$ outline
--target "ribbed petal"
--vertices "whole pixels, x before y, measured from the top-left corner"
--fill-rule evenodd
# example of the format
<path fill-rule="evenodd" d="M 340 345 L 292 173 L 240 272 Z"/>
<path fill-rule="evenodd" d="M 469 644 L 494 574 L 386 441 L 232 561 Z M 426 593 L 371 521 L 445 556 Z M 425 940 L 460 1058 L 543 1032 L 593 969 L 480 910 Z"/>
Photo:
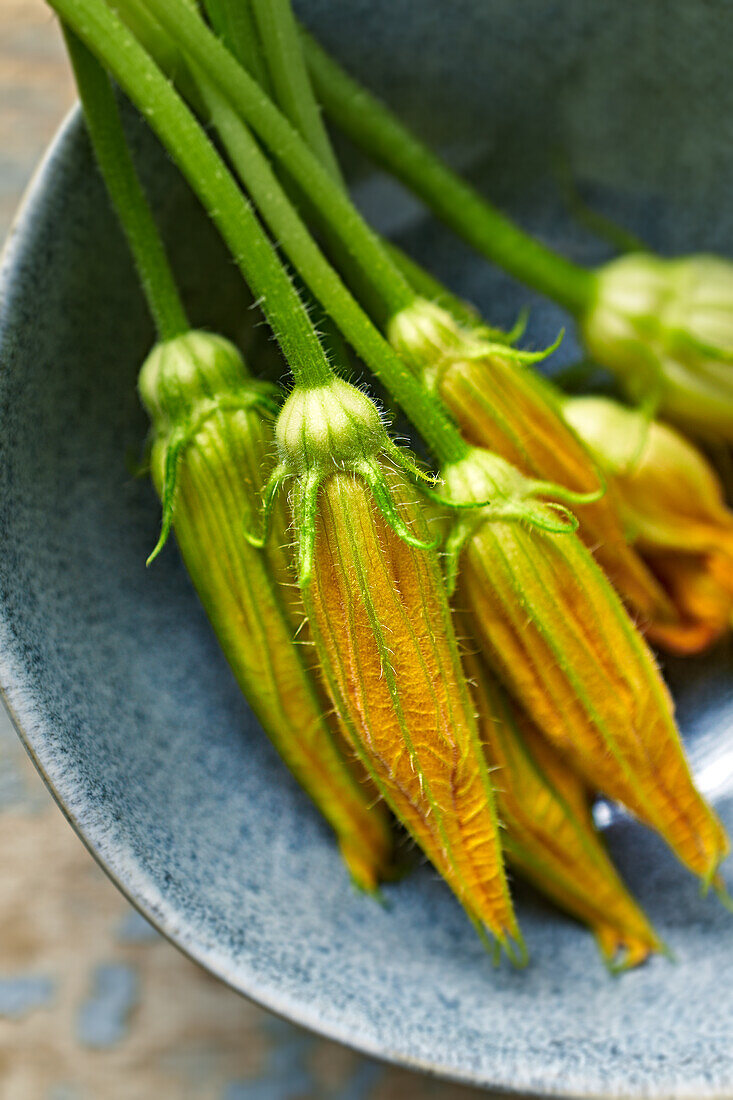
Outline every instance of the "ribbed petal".
<path fill-rule="evenodd" d="M 475 631 L 490 662 L 539 728 L 563 754 L 590 787 L 624 804 L 640 819 L 660 831 L 686 867 L 709 881 L 728 850 L 728 841 L 718 819 L 695 788 L 673 718 L 672 705 L 651 654 L 590 554 L 574 535 L 548 535 L 520 523 L 483 522 L 464 550 L 458 599 L 471 611 Z"/>
<path fill-rule="evenodd" d="M 599 487 L 599 475 L 586 449 L 563 421 L 550 396 L 545 394 L 541 381 L 497 353 L 484 358 L 450 362 L 440 373 L 439 392 L 469 441 L 497 453 L 515 466 L 526 476 L 551 481 L 579 493 L 591 493 Z M 628 542 L 614 504 L 613 494 L 608 492 L 594 503 L 572 506 L 580 524 L 579 533 L 618 590 L 633 610 L 645 619 L 671 618 L 671 612 L 665 594 Z"/>
<path fill-rule="evenodd" d="M 607 398 L 584 397 L 567 400 L 562 411 L 586 443 L 605 472 L 626 529 L 647 566 L 667 594 L 676 612 L 674 620 L 649 620 L 646 633 L 654 643 L 678 654 L 702 651 L 729 629 L 733 599 L 733 514 L 725 505 L 723 489 L 717 474 L 701 451 L 672 427 L 657 421 L 649 421 L 637 410 L 627 408 Z"/>
<path fill-rule="evenodd" d="M 245 524 L 254 525 L 261 492 L 275 449 L 271 426 L 256 412 L 230 410 L 213 413 L 199 428 L 180 461 L 176 494 L 175 533 L 183 559 L 235 676 L 252 707 L 286 764 L 336 831 L 343 855 L 357 884 L 371 891 L 389 871 L 392 845 L 385 808 L 372 804 L 372 797 L 337 747 L 326 713 L 328 706 L 307 666 L 313 662 L 308 649 L 293 640 L 299 601 L 293 591 L 291 569 L 282 548 L 287 540 L 282 511 L 266 553 L 253 549 L 244 538 Z M 158 488 L 162 492 L 165 439 L 155 445 L 151 463 Z"/>
<path fill-rule="evenodd" d="M 697 654 L 704 651 L 730 631 L 733 615 L 733 560 L 726 555 L 661 552 L 644 555 L 650 567 L 664 585 L 674 603 L 678 613 L 678 620 L 672 624 L 652 624 L 647 631 L 647 636 L 654 644 L 679 655 Z"/>
<path fill-rule="evenodd" d="M 385 520 L 364 480 L 350 472 L 327 475 L 320 490 L 313 577 L 303 596 L 329 690 L 353 742 L 394 811 L 455 892 L 474 921 L 483 923 L 501 942 L 519 935 L 505 879 L 492 791 L 479 742 L 472 706 L 463 678 L 436 555 L 406 544 Z M 430 536 L 425 521 L 414 503 L 415 491 L 399 473 L 385 471 L 390 490 L 404 520 L 421 540 Z"/>
<path fill-rule="evenodd" d="M 607 963 L 627 967 L 636 965 L 662 946 L 648 921 L 623 884 L 594 825 L 586 785 L 546 739 L 542 737 L 525 713 L 510 701 L 478 655 L 469 651 L 463 658 L 479 713 L 479 726 L 496 791 L 497 808 L 505 830 L 504 839 L 508 862 L 554 903 L 591 928 Z"/>

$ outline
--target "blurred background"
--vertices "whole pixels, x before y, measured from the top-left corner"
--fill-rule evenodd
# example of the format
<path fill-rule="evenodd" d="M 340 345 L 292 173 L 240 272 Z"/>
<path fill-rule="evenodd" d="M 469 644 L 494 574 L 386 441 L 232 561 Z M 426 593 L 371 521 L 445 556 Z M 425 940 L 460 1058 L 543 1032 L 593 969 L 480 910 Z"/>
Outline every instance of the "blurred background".
<path fill-rule="evenodd" d="M 479 1094 L 380 1065 L 274 1018 L 216 982 L 164 941 L 112 886 L 73 833 L 33 769 L 4 712 L 0 708 L 0 1100 L 332 1100 L 466 1100 Z M 42 0 L 0 0 L 0 240 L 7 238 L 20 197 L 44 149 L 75 97 L 57 25 Z"/>

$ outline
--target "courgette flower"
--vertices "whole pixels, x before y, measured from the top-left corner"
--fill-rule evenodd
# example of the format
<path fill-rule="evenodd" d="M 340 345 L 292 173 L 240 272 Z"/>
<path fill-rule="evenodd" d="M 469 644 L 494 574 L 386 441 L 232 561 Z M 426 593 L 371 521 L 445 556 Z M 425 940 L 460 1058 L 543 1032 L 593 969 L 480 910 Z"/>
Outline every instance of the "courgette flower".
<path fill-rule="evenodd" d="M 262 488 L 272 466 L 275 447 L 273 421 L 278 409 L 276 390 L 251 378 L 237 349 L 221 337 L 202 332 L 191 332 L 157 345 L 140 370 L 139 393 L 152 421 L 151 473 L 163 503 L 162 535 L 150 559 L 156 556 L 173 526 L 181 555 L 239 685 L 282 758 L 336 832 L 344 858 L 357 885 L 371 892 L 390 870 L 392 843 L 385 807 L 375 804 L 338 748 L 336 728 L 325 716 L 329 706 L 309 668 L 303 646 L 297 645 L 286 584 L 291 577 L 286 545 L 284 509 L 275 509 L 275 533 L 264 553 L 253 548 L 243 536 L 243 529 L 258 513 Z"/>
<path fill-rule="evenodd" d="M 415 305 L 399 313 L 391 322 L 390 338 L 401 355 L 420 372 L 427 385 L 441 397 L 470 443 L 497 453 L 527 477 L 551 481 L 585 497 L 585 503 L 576 505 L 579 533 L 633 611 L 644 619 L 665 620 L 674 616 L 664 592 L 627 541 L 612 502 L 603 492 L 603 479 L 590 453 L 563 419 L 556 393 L 538 374 L 526 368 L 549 353 L 520 352 L 493 330 L 461 328 L 441 307 L 421 299 Z"/>
<path fill-rule="evenodd" d="M 496 790 L 497 806 L 504 828 L 503 843 L 509 865 L 559 907 L 592 929 L 605 963 L 614 971 L 632 968 L 663 947 L 643 912 L 632 898 L 611 861 L 593 820 L 587 787 L 547 739 L 543 738 L 523 710 L 510 700 L 479 654 L 469 648 L 463 659 L 478 709 L 480 730 Z"/>
<path fill-rule="evenodd" d="M 730 629 L 733 612 L 733 514 L 725 505 L 723 488 L 712 466 L 698 449 L 673 428 L 611 400 L 598 397 L 569 398 L 563 405 L 564 415 L 585 442 L 605 474 L 628 536 L 673 602 L 677 612 L 676 623 L 649 623 L 646 634 L 656 643 L 679 654 L 701 651 Z"/>
<path fill-rule="evenodd" d="M 657 404 L 666 417 L 702 436 L 733 440 L 733 263 L 711 255 L 696 255 L 680 259 L 667 259 L 640 252 L 624 255 L 596 271 L 595 294 L 581 321 L 581 330 L 591 356 L 619 377 L 628 394 L 635 400 Z"/>
<path fill-rule="evenodd" d="M 480 934 L 488 930 L 512 957 L 521 961 L 522 946 L 506 883 L 492 790 L 468 690 L 464 680 L 440 568 L 428 522 L 411 476 L 412 464 L 387 436 L 376 406 L 363 392 L 336 378 L 331 384 L 308 388 L 296 385 L 276 423 L 280 461 L 267 499 L 285 478 L 293 478 L 290 498 L 299 565 L 299 582 L 311 633 L 329 694 L 354 748 L 389 805 L 457 895 Z"/>
<path fill-rule="evenodd" d="M 624 804 L 636 817 L 659 831 L 685 865 L 707 883 L 716 882 L 717 867 L 728 851 L 728 841 L 721 823 L 695 787 L 673 717 L 672 703 L 650 652 L 606 578 L 574 531 L 564 506 L 547 500 L 568 498 L 559 488 L 530 482 L 496 455 L 476 449 L 461 461 L 445 466 L 443 473 L 449 496 L 467 504 L 491 500 L 491 505 L 459 512 L 447 541 L 449 575 L 458 574 L 458 605 L 469 610 L 475 635 L 488 662 L 544 735 L 553 743 L 590 788 Z"/>

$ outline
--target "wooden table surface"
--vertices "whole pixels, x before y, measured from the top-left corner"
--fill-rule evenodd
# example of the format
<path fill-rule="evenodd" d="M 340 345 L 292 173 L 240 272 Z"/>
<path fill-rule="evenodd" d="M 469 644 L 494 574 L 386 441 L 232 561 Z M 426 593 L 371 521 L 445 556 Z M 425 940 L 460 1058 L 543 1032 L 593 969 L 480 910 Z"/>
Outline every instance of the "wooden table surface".
<path fill-rule="evenodd" d="M 275 1018 L 225 988 L 172 948 L 127 904 L 80 844 L 34 772 L 4 714 L 0 711 L 0 1100 L 403 1100 L 467 1100 L 478 1093 L 385 1067 Z M 4 237 L 24 187 L 45 145 L 73 100 L 73 89 L 57 26 L 42 0 L 0 0 L 0 240 Z"/>

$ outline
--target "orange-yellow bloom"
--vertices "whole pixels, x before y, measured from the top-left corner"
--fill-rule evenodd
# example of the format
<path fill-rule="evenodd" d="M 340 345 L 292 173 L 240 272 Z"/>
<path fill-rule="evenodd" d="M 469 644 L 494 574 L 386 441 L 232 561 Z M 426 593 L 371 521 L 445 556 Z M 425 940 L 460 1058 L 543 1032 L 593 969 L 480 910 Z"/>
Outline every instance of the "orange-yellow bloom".
<path fill-rule="evenodd" d="M 479 726 L 495 786 L 498 813 L 504 827 L 503 842 L 508 862 L 554 903 L 590 927 L 609 966 L 626 969 L 642 962 L 648 955 L 661 949 L 661 944 L 642 911 L 627 890 L 610 859 L 594 824 L 586 786 L 516 704 L 512 703 L 477 653 L 469 652 L 463 656 L 479 715 Z"/>
<path fill-rule="evenodd" d="M 393 462 L 399 457 L 382 426 L 374 404 L 363 394 L 340 380 L 329 386 L 294 390 L 282 411 L 277 430 L 282 467 L 297 478 L 291 496 L 296 537 L 300 540 L 300 580 L 306 612 L 328 690 L 354 748 L 389 804 L 457 895 L 477 927 L 485 926 L 510 953 L 519 936 L 505 878 L 492 792 L 471 703 L 462 672 L 437 556 L 429 546 L 429 524 L 415 502 L 416 490 Z"/>
<path fill-rule="evenodd" d="M 645 559 L 670 596 L 677 610 L 677 620 L 670 624 L 650 624 L 646 631 L 647 636 L 655 645 L 677 655 L 695 654 L 704 651 L 729 632 L 733 623 L 733 565 L 729 558 L 716 554 L 682 554 L 661 552 L 645 554 Z"/>
<path fill-rule="evenodd" d="M 541 358 L 484 338 L 479 330 L 473 333 L 461 330 L 441 308 L 431 303 L 422 302 L 398 315 L 391 324 L 390 337 L 407 359 L 419 366 L 428 385 L 441 397 L 470 443 L 499 454 L 528 477 L 552 481 L 576 493 L 592 495 L 603 485 L 597 468 L 589 452 L 564 420 L 553 388 L 521 363 Z M 663 591 L 628 542 L 611 498 L 605 494 L 576 507 L 580 535 L 631 608 L 645 619 L 671 619 L 673 614 Z"/>
<path fill-rule="evenodd" d="M 729 629 L 733 612 L 733 513 L 726 507 L 721 482 L 701 451 L 671 427 L 656 421 L 649 422 L 638 410 L 627 408 L 607 398 L 583 397 L 566 400 L 563 413 L 586 443 L 610 482 L 626 532 L 669 596 L 678 614 L 675 623 L 650 623 L 646 633 L 655 642 L 679 653 L 700 651 Z"/>
<path fill-rule="evenodd" d="M 158 345 L 145 362 L 139 380 L 140 394 L 153 422 L 152 475 L 164 503 L 164 537 L 173 522 L 180 552 L 225 654 L 246 697 L 286 764 L 335 830 L 345 860 L 357 885 L 372 891 L 390 869 L 392 845 L 385 807 L 376 805 L 338 749 L 333 730 L 324 715 L 329 706 L 305 662 L 305 650 L 294 642 L 294 630 L 281 583 L 289 575 L 283 514 L 278 517 L 278 530 L 265 555 L 243 539 L 243 527 L 259 509 L 259 497 L 275 452 L 272 413 L 267 414 L 268 392 L 249 376 L 239 353 L 229 342 L 209 334 L 193 332 Z"/>
<path fill-rule="evenodd" d="M 684 864 L 706 881 L 712 881 L 729 845 L 721 823 L 694 786 L 673 716 L 672 705 L 651 654 L 601 570 L 579 539 L 567 530 L 567 520 L 554 506 L 537 501 L 537 488 L 497 456 L 476 449 L 464 460 L 447 466 L 443 472 L 451 499 L 466 502 L 492 501 L 491 507 L 463 511 L 449 541 L 450 554 L 460 562 L 458 604 L 468 609 L 484 655 L 532 719 L 591 787 L 624 804 L 641 820 L 659 830 Z"/>

